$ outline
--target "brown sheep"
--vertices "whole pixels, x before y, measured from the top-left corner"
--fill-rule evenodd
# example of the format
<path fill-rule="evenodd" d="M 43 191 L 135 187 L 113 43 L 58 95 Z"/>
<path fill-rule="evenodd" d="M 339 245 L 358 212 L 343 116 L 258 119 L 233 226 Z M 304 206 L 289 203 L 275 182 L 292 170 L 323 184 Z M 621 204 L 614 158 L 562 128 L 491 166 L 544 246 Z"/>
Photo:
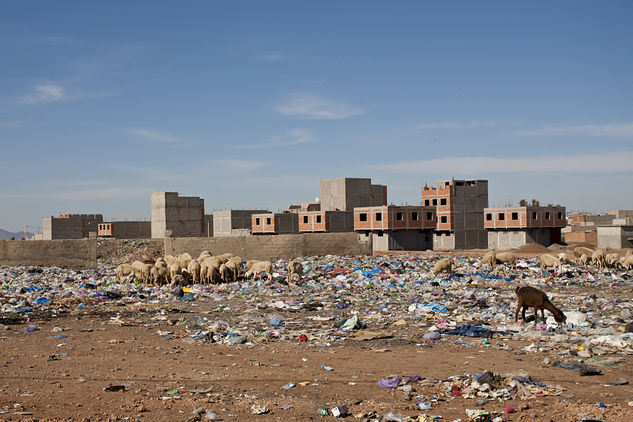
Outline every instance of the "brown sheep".
<path fill-rule="evenodd" d="M 557 323 L 563 323 L 566 321 L 566 317 L 562 311 L 554 306 L 549 300 L 546 294 L 542 291 L 533 287 L 527 286 L 517 287 L 515 291 L 517 296 L 518 302 L 515 314 L 515 322 L 517 322 L 520 309 L 521 311 L 523 320 L 525 321 L 525 311 L 528 307 L 532 307 L 534 309 L 535 317 L 535 324 L 538 320 L 538 311 L 540 308 L 543 321 L 545 321 L 544 310 L 547 309 L 553 314 Z"/>

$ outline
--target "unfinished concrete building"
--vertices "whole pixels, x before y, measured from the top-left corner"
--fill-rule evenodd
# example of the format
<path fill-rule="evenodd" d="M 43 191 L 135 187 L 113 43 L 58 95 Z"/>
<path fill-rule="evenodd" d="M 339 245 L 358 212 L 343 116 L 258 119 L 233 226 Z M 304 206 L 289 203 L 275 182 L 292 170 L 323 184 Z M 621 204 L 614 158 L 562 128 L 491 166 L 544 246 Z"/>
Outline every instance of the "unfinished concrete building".
<path fill-rule="evenodd" d="M 387 205 L 389 206 L 365 207 L 358 207 L 354 209 L 354 230 L 367 237 L 371 237 L 374 251 L 399 250 L 422 250 L 433 249 L 433 231 L 436 226 L 435 208 L 431 206 L 427 207 L 419 206 L 405 206 Z"/>
<path fill-rule="evenodd" d="M 597 246 L 600 248 L 622 249 L 633 248 L 633 225 L 629 224 L 623 225 L 613 225 L 597 226 Z"/>
<path fill-rule="evenodd" d="M 340 179 L 320 180 L 320 202 L 322 211 L 352 211 L 357 207 L 378 206 L 387 205 L 387 186 L 371 184 L 371 178 L 338 178 Z"/>
<path fill-rule="evenodd" d="M 213 236 L 216 237 L 241 236 L 247 236 L 251 235 L 252 223 L 252 215 L 269 213 L 269 210 L 215 210 L 213 216 Z"/>
<path fill-rule="evenodd" d="M 199 197 L 191 197 L 181 196 L 176 192 L 156 192 L 151 194 L 151 238 L 164 238 L 169 230 L 172 237 L 191 237 L 206 236 L 209 224 L 209 219 L 205 217 L 204 208 L 204 200 Z"/>
<path fill-rule="evenodd" d="M 472 249 L 488 248 L 487 232 L 484 228 L 483 213 L 484 208 L 488 207 L 488 180 L 459 180 L 451 179 L 436 182 L 436 187 L 422 187 L 422 206 L 436 206 L 437 222 L 433 236 L 433 250 Z"/>
<path fill-rule="evenodd" d="M 251 217 L 251 230 L 253 235 L 262 234 L 294 234 L 298 233 L 298 214 L 289 212 L 285 213 L 273 213 L 253 214 Z"/>
<path fill-rule="evenodd" d="M 103 237 L 119 239 L 149 239 L 151 236 L 151 221 L 113 221 L 109 222 L 98 223 L 98 230 L 97 234 L 99 237 Z"/>
<path fill-rule="evenodd" d="M 87 238 L 92 231 L 95 235 L 98 231 L 98 224 L 104 221 L 102 214 L 61 214 L 57 217 L 49 217 L 42 220 L 42 240 L 67 239 L 76 239 Z"/>
<path fill-rule="evenodd" d="M 298 213 L 299 226 L 299 232 L 350 232 L 354 231 L 354 220 L 352 211 L 304 211 Z"/>
<path fill-rule="evenodd" d="M 567 219 L 565 207 L 559 206 L 527 206 L 495 208 L 484 208 L 484 226 L 488 232 L 488 249 L 505 249 L 518 248 L 529 243 L 538 243 L 544 246 L 549 246 L 554 243 L 561 243 L 561 230 L 566 224 Z"/>

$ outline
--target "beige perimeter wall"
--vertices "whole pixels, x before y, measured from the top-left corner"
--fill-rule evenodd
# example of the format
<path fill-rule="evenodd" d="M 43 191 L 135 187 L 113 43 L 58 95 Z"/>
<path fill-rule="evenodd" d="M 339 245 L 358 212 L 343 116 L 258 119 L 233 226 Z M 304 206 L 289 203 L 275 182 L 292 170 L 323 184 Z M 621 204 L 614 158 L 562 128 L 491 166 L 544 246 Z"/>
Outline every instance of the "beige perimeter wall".
<path fill-rule="evenodd" d="M 0 266 L 17 266 L 21 265 L 66 267 L 74 269 L 80 269 L 97 268 L 97 245 L 96 238 L 92 239 L 68 240 L 38 240 L 18 241 L 4 240 L 0 241 Z"/>
<path fill-rule="evenodd" d="M 262 235 L 243 237 L 202 238 L 165 238 L 165 253 L 173 255 L 186 252 L 196 257 L 204 250 L 208 250 L 212 255 L 219 255 L 225 253 L 231 253 L 247 259 L 290 259 L 302 256 L 315 256 L 331 254 L 342 255 L 372 255 L 372 245 L 370 240 L 360 240 L 358 233 L 350 232 L 348 233 L 314 233 L 283 235 Z"/>

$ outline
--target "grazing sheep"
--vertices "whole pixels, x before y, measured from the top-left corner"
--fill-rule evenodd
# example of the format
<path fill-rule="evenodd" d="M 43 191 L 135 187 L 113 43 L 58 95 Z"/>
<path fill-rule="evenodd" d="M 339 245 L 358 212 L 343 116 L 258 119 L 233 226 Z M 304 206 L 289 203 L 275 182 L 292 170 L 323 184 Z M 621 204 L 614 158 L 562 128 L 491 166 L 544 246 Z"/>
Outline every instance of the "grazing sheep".
<path fill-rule="evenodd" d="M 172 278 L 171 282 L 171 286 L 174 287 L 182 287 L 187 285 L 186 280 L 184 276 L 180 274 L 178 274 Z"/>
<path fill-rule="evenodd" d="M 120 264 L 116 269 L 116 276 L 117 282 L 121 282 L 121 279 L 126 276 L 134 276 L 135 274 L 135 268 L 128 264 Z"/>
<path fill-rule="evenodd" d="M 616 268 L 621 269 L 625 269 L 625 263 L 627 258 L 626 256 L 624 257 L 620 257 L 620 258 L 616 264 Z"/>
<path fill-rule="evenodd" d="M 605 254 L 604 250 L 600 249 L 596 249 L 591 256 L 591 261 L 593 264 L 597 263 L 600 270 L 604 269 L 605 265 Z"/>
<path fill-rule="evenodd" d="M 516 256 L 514 253 L 508 252 L 501 252 L 503 253 L 498 253 L 496 256 L 496 260 L 500 263 L 508 264 L 509 265 L 514 269 L 516 265 Z"/>
<path fill-rule="evenodd" d="M 166 262 L 163 258 L 158 258 L 155 262 L 154 266 L 157 268 L 163 267 L 167 268 L 168 266 Z"/>
<path fill-rule="evenodd" d="M 188 268 L 189 262 L 191 262 L 192 258 L 190 254 L 188 253 L 185 253 L 177 255 L 176 260 L 176 261 L 181 268 L 184 269 Z"/>
<path fill-rule="evenodd" d="M 219 271 L 221 279 L 225 282 L 230 283 L 234 281 L 233 278 L 233 272 L 227 268 L 226 263 L 225 265 L 224 263 L 220 265 L 220 267 Z"/>
<path fill-rule="evenodd" d="M 173 279 L 176 275 L 180 275 L 182 274 L 182 270 L 180 266 L 175 262 L 170 265 L 169 264 L 169 268 L 170 280 L 174 280 Z"/>
<path fill-rule="evenodd" d="M 442 272 L 446 271 L 450 275 L 452 272 L 452 266 L 453 262 L 452 258 L 443 258 L 438 261 L 435 265 L 432 271 L 432 272 L 434 276 Z"/>
<path fill-rule="evenodd" d="M 190 275 L 191 275 L 192 281 L 197 284 L 200 280 L 200 271 L 201 267 L 197 260 L 191 260 L 188 265 L 187 270 Z"/>
<path fill-rule="evenodd" d="M 576 247 L 573 252 L 574 256 L 575 256 L 577 261 L 584 254 L 590 257 L 591 257 L 594 251 L 591 249 L 584 247 Z"/>
<path fill-rule="evenodd" d="M 479 267 L 482 268 L 484 264 L 489 264 L 491 271 L 495 269 L 496 263 L 496 256 L 495 251 L 488 251 L 479 262 Z"/>
<path fill-rule="evenodd" d="M 158 285 L 167 284 L 169 281 L 169 272 L 167 267 L 162 266 L 160 267 L 155 267 L 150 269 L 151 281 L 154 285 Z"/>
<path fill-rule="evenodd" d="M 258 277 L 262 278 L 263 273 L 268 273 L 268 279 L 272 281 L 272 263 L 265 261 L 253 263 L 249 271 L 246 271 L 245 278 Z"/>
<path fill-rule="evenodd" d="M 608 267 L 615 268 L 620 258 L 618 254 L 616 253 L 610 253 L 612 254 L 607 254 L 605 257 L 605 263 Z"/>
<path fill-rule="evenodd" d="M 561 263 L 567 263 L 571 262 L 570 259 L 570 258 L 567 254 L 563 253 L 559 253 L 557 256 Z"/>
<path fill-rule="evenodd" d="M 220 273 L 218 269 L 219 268 L 213 267 L 215 266 L 210 266 L 209 268 L 208 266 L 206 273 L 205 280 L 207 284 L 217 284 L 221 282 L 222 281 Z"/>
<path fill-rule="evenodd" d="M 523 321 L 525 321 L 525 311 L 528 307 L 532 307 L 534 309 L 535 317 L 535 324 L 538 320 L 538 311 L 540 308 L 543 321 L 545 321 L 544 310 L 547 309 L 553 314 L 557 323 L 563 323 L 566 321 L 566 317 L 562 311 L 554 306 L 549 300 L 546 294 L 542 290 L 527 286 L 522 287 L 517 287 L 515 291 L 517 296 L 518 302 L 515 314 L 515 322 L 517 322 L 519 311 L 521 310 Z"/>
<path fill-rule="evenodd" d="M 588 264 L 589 260 L 589 256 L 585 254 L 583 254 L 578 258 L 578 262 L 576 262 L 580 265 L 586 266 Z"/>
<path fill-rule="evenodd" d="M 150 279 L 150 268 L 154 266 L 142 263 L 144 262 L 138 261 L 134 261 L 131 265 L 134 269 L 134 275 L 136 279 L 144 283 L 149 283 Z"/>
<path fill-rule="evenodd" d="M 288 274 L 288 282 L 289 284 L 292 280 L 292 276 L 297 274 L 299 281 L 300 281 L 303 274 L 303 267 L 301 263 L 293 260 L 289 262 L 287 266 Z"/>
<path fill-rule="evenodd" d="M 257 263 L 264 262 L 266 261 L 252 260 L 248 260 L 244 265 L 245 270 L 248 271 L 252 268 L 252 266 L 256 264 Z"/>
<path fill-rule="evenodd" d="M 627 257 L 626 255 L 623 265 L 627 272 L 633 267 L 633 255 L 628 255 Z"/>
<path fill-rule="evenodd" d="M 559 258 L 553 256 L 549 254 L 544 254 L 540 256 L 540 267 L 541 271 L 545 270 L 548 268 L 552 268 L 557 271 L 557 274 L 560 275 L 562 274 L 562 267 Z"/>
<path fill-rule="evenodd" d="M 231 257 L 227 262 L 223 264 L 227 269 L 227 270 L 231 272 L 231 280 L 236 281 L 241 275 L 242 263 L 242 259 L 239 257 Z"/>
<path fill-rule="evenodd" d="M 172 264 L 176 262 L 177 262 L 177 258 L 171 255 L 167 255 L 162 259 L 167 263 L 168 267 Z"/>

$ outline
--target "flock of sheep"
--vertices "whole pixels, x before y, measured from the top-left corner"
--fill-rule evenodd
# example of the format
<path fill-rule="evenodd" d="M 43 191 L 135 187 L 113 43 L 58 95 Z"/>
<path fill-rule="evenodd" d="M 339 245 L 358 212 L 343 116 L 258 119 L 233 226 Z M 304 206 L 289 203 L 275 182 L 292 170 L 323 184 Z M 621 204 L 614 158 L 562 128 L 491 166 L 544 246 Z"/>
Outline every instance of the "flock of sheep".
<path fill-rule="evenodd" d="M 144 283 L 157 286 L 167 284 L 185 285 L 190 283 L 197 284 L 216 284 L 222 282 L 233 282 L 241 278 L 262 278 L 265 274 L 272 280 L 272 264 L 267 261 L 249 260 L 245 261 L 240 257 L 229 253 L 213 256 L 209 251 L 204 251 L 195 259 L 188 253 L 178 254 L 177 256 L 167 255 L 163 258 L 159 258 L 155 261 L 135 261 L 131 264 L 120 264 L 116 270 L 117 281 L 121 282 L 124 277 L 132 277 Z M 303 271 L 302 263 L 291 260 L 288 264 L 288 282 L 290 283 L 295 275 L 301 278 Z"/>
<path fill-rule="evenodd" d="M 229 253 L 213 256 L 209 251 L 203 251 L 195 260 L 188 252 L 176 256 L 168 255 L 155 261 L 135 261 L 131 264 L 120 264 L 116 270 L 117 282 L 126 277 L 132 277 L 146 284 L 155 285 L 175 284 L 179 285 L 194 284 L 216 284 L 222 282 L 233 282 L 241 278 L 261 278 L 265 275 L 272 280 L 272 265 L 269 261 L 247 260 Z M 576 247 L 573 252 L 573 258 L 563 252 L 558 255 L 544 254 L 539 257 L 541 270 L 554 269 L 558 275 L 562 274 L 562 263 L 574 261 L 578 265 L 596 264 L 601 270 L 608 267 L 629 271 L 633 266 L 633 252 L 629 249 L 623 257 L 615 253 L 607 253 L 602 249 L 593 250 L 583 247 Z M 515 268 L 517 258 L 514 253 L 489 251 L 479 262 L 480 268 L 487 264 L 493 272 L 502 264 Z M 453 258 L 444 258 L 437 261 L 432 271 L 434 276 L 444 272 L 452 273 Z M 287 266 L 289 284 L 295 276 L 301 279 L 303 272 L 303 265 L 297 261 L 290 261 Z"/>
<path fill-rule="evenodd" d="M 562 263 L 574 262 L 579 265 L 586 265 L 590 264 L 597 265 L 601 270 L 605 268 L 611 268 L 629 271 L 633 266 L 633 251 L 627 250 L 625 256 L 621 257 L 616 253 L 607 253 L 602 249 L 593 250 L 585 247 L 576 247 L 573 252 L 574 258 L 562 252 L 556 256 L 549 254 L 543 254 L 539 257 L 541 270 L 546 270 L 550 268 L 556 271 L 558 275 L 562 275 Z M 491 271 L 495 271 L 498 264 L 506 264 L 512 267 L 515 267 L 517 257 L 514 253 L 508 252 L 497 253 L 494 251 L 490 251 L 483 256 L 479 263 L 480 268 L 487 264 L 491 267 Z M 445 258 L 438 261 L 433 268 L 433 275 L 445 272 L 451 273 L 453 260 L 450 258 Z"/>

